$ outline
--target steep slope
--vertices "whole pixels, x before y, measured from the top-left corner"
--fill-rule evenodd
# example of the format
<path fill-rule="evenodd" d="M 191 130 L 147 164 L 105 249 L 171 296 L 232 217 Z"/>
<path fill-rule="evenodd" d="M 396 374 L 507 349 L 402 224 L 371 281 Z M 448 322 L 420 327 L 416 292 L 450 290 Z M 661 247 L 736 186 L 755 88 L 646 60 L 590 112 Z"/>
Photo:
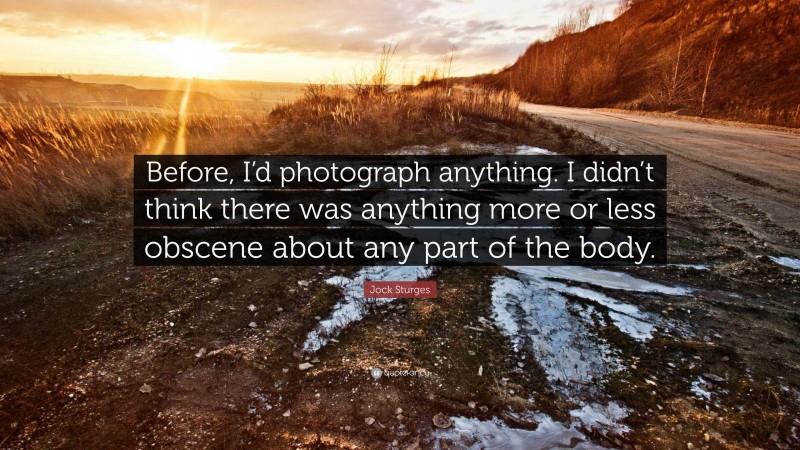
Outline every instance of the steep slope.
<path fill-rule="evenodd" d="M 798 127 L 800 123 L 800 0 L 639 0 L 626 12 L 613 21 L 600 24 L 580 33 L 567 34 L 546 42 L 536 42 L 511 66 L 496 74 L 477 77 L 480 82 L 515 90 L 528 100 L 544 103 L 591 107 L 610 106 L 663 111 L 682 110 L 687 113 Z"/>

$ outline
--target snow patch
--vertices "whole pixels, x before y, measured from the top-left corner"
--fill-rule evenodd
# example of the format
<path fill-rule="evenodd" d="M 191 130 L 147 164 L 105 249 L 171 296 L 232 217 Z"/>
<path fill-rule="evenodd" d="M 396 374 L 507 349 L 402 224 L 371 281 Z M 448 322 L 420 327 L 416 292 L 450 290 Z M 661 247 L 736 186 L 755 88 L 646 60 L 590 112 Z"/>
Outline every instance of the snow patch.
<path fill-rule="evenodd" d="M 776 263 L 785 267 L 796 270 L 800 270 L 800 259 L 798 259 L 787 257 L 770 257 L 771 260 Z"/>
<path fill-rule="evenodd" d="M 536 420 L 539 426 L 534 430 L 511 428 L 498 418 L 483 421 L 474 418 L 456 417 L 451 418 L 454 427 L 444 430 L 439 430 L 434 434 L 435 442 L 434 449 L 450 448 L 454 447 L 473 450 L 491 449 L 518 450 L 571 449 L 580 450 L 594 450 L 603 448 L 589 441 L 584 434 L 577 430 L 574 425 L 568 428 L 544 414 L 536 414 Z"/>
<path fill-rule="evenodd" d="M 530 155 L 557 155 L 557 153 L 544 149 L 525 145 L 521 145 L 516 147 L 514 154 L 527 156 Z"/>
<path fill-rule="evenodd" d="M 429 277 L 432 273 L 432 267 L 402 266 L 377 266 L 361 268 L 352 278 L 337 276 L 327 279 L 326 283 L 340 287 L 344 297 L 340 302 L 335 305 L 329 318 L 322 320 L 313 331 L 309 333 L 303 346 L 303 351 L 311 353 L 316 352 L 328 343 L 330 339 L 351 323 L 361 320 L 368 312 L 370 306 L 365 300 L 363 294 L 363 285 L 365 281 L 378 281 L 382 280 L 401 281 L 415 281 Z M 371 299 L 370 304 L 379 305 L 389 303 L 397 299 L 394 298 Z"/>

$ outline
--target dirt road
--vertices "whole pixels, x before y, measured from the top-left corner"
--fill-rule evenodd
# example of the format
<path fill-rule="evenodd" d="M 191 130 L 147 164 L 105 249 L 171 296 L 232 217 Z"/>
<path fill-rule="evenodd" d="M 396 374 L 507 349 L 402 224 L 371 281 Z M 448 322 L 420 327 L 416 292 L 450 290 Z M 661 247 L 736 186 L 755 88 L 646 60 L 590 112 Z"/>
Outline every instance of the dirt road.
<path fill-rule="evenodd" d="M 523 104 L 524 110 L 576 129 L 625 154 L 668 154 L 670 181 L 673 187 L 707 200 L 709 205 L 721 210 L 759 237 L 782 248 L 785 252 L 796 255 L 800 250 L 775 241 L 785 239 L 785 233 L 776 233 L 773 227 L 777 225 L 795 235 L 800 229 L 800 134 L 749 127 L 626 113 L 530 104 Z"/>

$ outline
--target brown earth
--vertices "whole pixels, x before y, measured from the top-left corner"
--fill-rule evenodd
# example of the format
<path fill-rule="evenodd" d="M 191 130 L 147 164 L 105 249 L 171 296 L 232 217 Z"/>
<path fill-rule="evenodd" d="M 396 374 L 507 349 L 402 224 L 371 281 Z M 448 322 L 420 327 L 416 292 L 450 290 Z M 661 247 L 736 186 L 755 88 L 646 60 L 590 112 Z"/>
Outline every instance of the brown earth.
<path fill-rule="evenodd" d="M 79 216 L 46 239 L 2 243 L 0 250 L 0 448 L 402 448 L 463 447 L 459 442 L 439 442 L 431 419 L 437 414 L 501 419 L 515 428 L 536 428 L 538 424 L 520 419 L 520 412 L 535 410 L 567 423 L 572 405 L 547 379 L 531 352 L 514 353 L 506 336 L 477 318 L 491 318 L 492 277 L 511 274 L 500 268 L 438 268 L 431 277 L 439 282 L 439 300 L 403 300 L 375 307 L 362 321 L 350 325 L 330 344 L 312 356 L 299 352 L 307 335 L 341 298 L 340 290 L 323 281 L 336 274 L 349 275 L 357 268 L 306 267 L 225 268 L 135 267 L 131 265 L 131 198 L 123 195 L 105 209 Z M 636 342 L 609 326 L 599 332 L 621 349 L 626 368 L 603 379 L 609 393 L 634 411 L 624 421 L 633 430 L 623 436 L 592 428 L 582 431 L 599 445 L 629 448 L 729 448 L 789 448 L 797 446 L 800 355 L 794 341 L 800 328 L 798 276 L 768 259 L 785 247 L 799 248 L 791 232 L 767 216 L 759 216 L 759 228 L 740 223 L 750 206 L 729 210 L 715 206 L 691 184 L 674 183 L 682 176 L 670 173 L 670 255 L 673 262 L 709 265 L 708 270 L 675 266 L 629 269 L 634 276 L 667 284 L 692 286 L 693 294 L 682 296 L 613 292 L 618 298 L 675 323 L 646 343 Z M 691 382 L 704 373 L 719 374 L 714 403 L 703 402 L 690 392 Z M 371 378 L 369 367 L 415 369 L 427 376 Z M 549 137 L 555 142 L 576 138 L 573 133 L 553 126 Z M 695 169 L 719 177 L 707 164 L 685 162 Z M 583 140 L 583 151 L 598 147 Z M 313 367 L 299 370 L 305 361 Z"/>

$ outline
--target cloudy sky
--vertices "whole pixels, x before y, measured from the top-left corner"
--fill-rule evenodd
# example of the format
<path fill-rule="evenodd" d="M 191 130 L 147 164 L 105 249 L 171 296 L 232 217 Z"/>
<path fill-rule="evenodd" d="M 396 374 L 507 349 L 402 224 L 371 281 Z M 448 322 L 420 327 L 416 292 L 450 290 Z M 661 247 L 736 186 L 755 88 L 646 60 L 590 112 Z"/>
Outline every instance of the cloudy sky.
<path fill-rule="evenodd" d="M 351 78 L 354 70 L 367 70 L 374 61 L 376 52 L 384 42 L 397 43 L 395 81 L 419 75 L 437 64 L 454 44 L 458 49 L 458 58 L 454 66 L 454 74 L 465 75 L 490 71 L 511 63 L 534 40 L 545 37 L 552 26 L 586 0 L 406 0 L 402 2 L 375 0 L 0 0 L 0 72 L 107 73 L 129 75 L 180 76 L 271 81 L 321 81 L 334 78 L 342 81 Z M 609 15 L 618 0 L 594 0 L 599 14 Z"/>

